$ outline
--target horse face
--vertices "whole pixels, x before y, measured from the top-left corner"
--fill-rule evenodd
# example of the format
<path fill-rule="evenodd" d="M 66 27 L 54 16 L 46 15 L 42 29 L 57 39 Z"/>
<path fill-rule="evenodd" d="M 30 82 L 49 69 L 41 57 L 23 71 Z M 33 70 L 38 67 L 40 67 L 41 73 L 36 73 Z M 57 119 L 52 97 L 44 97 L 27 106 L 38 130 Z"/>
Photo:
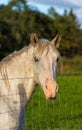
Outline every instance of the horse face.
<path fill-rule="evenodd" d="M 47 99 L 54 99 L 56 96 L 56 94 L 58 90 L 58 83 L 57 85 L 56 80 L 57 64 L 60 54 L 59 56 L 59 53 L 56 48 L 56 43 L 54 42 L 56 42 L 60 43 L 57 41 L 58 35 L 57 38 L 56 38 L 52 41 L 50 42 L 46 40 L 39 40 L 37 41 L 37 45 L 35 46 L 34 47 L 33 62 L 34 60 L 34 76 L 37 83 L 41 85 L 42 88 Z M 55 43 L 55 48 L 54 46 Z"/>

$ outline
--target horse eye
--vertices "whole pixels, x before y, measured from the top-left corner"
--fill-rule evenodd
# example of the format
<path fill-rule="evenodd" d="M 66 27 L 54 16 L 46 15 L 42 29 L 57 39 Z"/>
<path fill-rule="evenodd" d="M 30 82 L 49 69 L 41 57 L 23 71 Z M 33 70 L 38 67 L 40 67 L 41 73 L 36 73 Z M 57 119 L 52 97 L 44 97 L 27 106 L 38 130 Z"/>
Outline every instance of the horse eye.
<path fill-rule="evenodd" d="M 36 57 L 34 57 L 34 61 L 37 62 L 40 60 Z"/>
<path fill-rule="evenodd" d="M 58 57 L 56 61 L 57 61 L 58 63 L 59 59 Z"/>

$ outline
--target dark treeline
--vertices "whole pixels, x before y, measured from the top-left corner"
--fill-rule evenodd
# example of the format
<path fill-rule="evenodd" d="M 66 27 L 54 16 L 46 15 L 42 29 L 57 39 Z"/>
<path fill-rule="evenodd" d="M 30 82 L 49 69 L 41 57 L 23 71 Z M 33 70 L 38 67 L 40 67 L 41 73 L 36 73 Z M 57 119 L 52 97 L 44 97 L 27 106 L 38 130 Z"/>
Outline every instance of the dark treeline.
<path fill-rule="evenodd" d="M 65 10 L 63 15 L 62 16 L 56 12 L 54 8 L 50 8 L 48 11 L 48 14 L 46 15 L 40 12 L 35 8 L 27 5 L 29 4 L 25 1 L 27 0 L 12 0 L 6 5 L 0 5 L 0 60 L 7 55 L 15 50 L 18 50 L 25 46 L 29 44 L 29 39 L 30 35 L 32 32 L 36 32 L 38 36 L 38 37 L 43 38 L 41 37 L 48 38 L 50 41 L 59 31 L 60 33 L 62 38 L 61 42 L 61 46 L 60 48 L 62 55 L 68 56 L 72 57 L 76 55 L 82 55 L 82 29 L 81 31 L 80 26 L 78 23 L 76 15 L 74 14 L 72 8 L 68 14 L 66 10 Z"/>

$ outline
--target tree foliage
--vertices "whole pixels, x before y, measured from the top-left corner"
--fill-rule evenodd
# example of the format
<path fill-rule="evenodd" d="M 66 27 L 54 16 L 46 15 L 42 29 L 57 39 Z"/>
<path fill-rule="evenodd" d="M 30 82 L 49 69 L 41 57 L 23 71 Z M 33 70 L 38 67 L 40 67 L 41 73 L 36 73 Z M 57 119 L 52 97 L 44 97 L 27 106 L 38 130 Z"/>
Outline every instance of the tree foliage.
<path fill-rule="evenodd" d="M 72 8 L 68 14 L 66 10 L 65 10 L 63 15 L 59 15 L 54 8 L 50 8 L 48 11 L 48 14 L 46 15 L 38 11 L 36 8 L 32 9 L 28 4 L 26 0 L 10 0 L 8 4 L 9 5 L 0 5 L 0 59 L 1 59 L 6 56 L 10 53 L 14 51 L 14 50 L 18 50 L 24 46 L 28 45 L 29 43 L 29 37 L 32 32 L 36 32 L 39 37 L 43 37 L 47 38 L 51 40 L 59 31 L 60 33 L 62 38 L 61 45 L 62 54 L 66 56 L 74 56 L 77 54 L 82 54 L 81 49 L 82 51 L 82 31 L 78 23 L 76 15 L 74 14 Z"/>

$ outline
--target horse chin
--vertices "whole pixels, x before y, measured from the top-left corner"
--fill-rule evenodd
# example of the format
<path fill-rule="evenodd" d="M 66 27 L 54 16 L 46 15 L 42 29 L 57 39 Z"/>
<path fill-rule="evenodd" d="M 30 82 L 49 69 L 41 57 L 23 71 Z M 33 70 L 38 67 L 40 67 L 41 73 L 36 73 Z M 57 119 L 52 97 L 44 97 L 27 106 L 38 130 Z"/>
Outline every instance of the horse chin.
<path fill-rule="evenodd" d="M 56 93 L 53 95 L 47 95 L 44 91 L 44 94 L 47 100 L 55 100 L 57 96 L 56 97 Z"/>
<path fill-rule="evenodd" d="M 51 97 L 47 97 L 46 95 L 46 99 L 49 100 L 55 100 L 57 96 Z"/>
<path fill-rule="evenodd" d="M 49 100 L 55 100 L 57 96 L 49 98 Z"/>

